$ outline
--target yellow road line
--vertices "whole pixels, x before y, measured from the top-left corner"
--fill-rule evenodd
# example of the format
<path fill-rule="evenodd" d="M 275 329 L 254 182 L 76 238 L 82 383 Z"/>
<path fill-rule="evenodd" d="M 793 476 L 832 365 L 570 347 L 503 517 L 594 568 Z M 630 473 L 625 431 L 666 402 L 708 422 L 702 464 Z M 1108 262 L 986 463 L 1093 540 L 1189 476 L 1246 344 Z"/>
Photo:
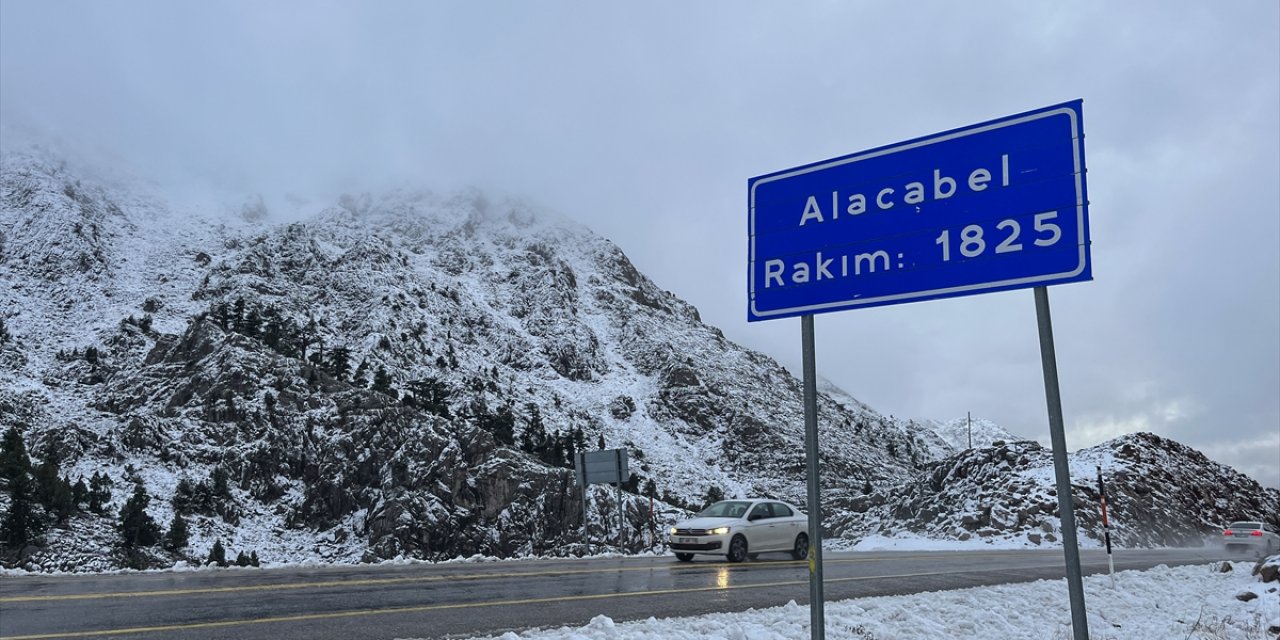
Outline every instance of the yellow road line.
<path fill-rule="evenodd" d="M 741 568 L 745 569 L 748 565 L 721 562 L 692 565 L 670 565 L 550 570 L 526 572 L 480 573 L 453 575 L 440 575 L 394 578 L 375 578 L 287 583 L 142 591 L 108 592 L 35 596 L 14 596 L 0 597 L 0 603 L 68 601 L 119 598 L 168 597 L 201 594 L 236 593 L 263 591 L 280 591 L 332 587 L 371 586 L 448 581 L 464 581 L 526 577 L 538 577 L 634 571 L 650 571 L 663 568 L 690 571 L 727 567 Z M 838 558 L 825 560 L 824 565 L 932 558 L 937 556 L 908 556 L 896 558 Z M 977 552 L 948 555 L 948 558 L 999 556 L 1001 552 Z M 806 560 L 795 561 L 771 562 L 767 566 L 806 566 Z"/>
<path fill-rule="evenodd" d="M 294 622 L 393 614 L 420 613 L 432 611 L 500 606 L 512 606 L 612 599 L 626 597 L 682 594 L 714 591 L 803 585 L 808 584 L 808 580 L 788 581 L 742 585 L 732 585 L 646 591 L 505 600 L 486 602 L 427 605 L 381 609 L 368 609 L 310 614 L 303 614 L 211 622 L 54 633 L 17 636 L 0 636 L 0 640 L 48 640 L 60 638 L 83 638 L 133 634 L 199 630 L 284 622 Z M 825 583 L 930 576 L 942 573 L 960 573 L 931 571 L 919 573 L 879 576 L 864 576 L 824 580 Z"/>

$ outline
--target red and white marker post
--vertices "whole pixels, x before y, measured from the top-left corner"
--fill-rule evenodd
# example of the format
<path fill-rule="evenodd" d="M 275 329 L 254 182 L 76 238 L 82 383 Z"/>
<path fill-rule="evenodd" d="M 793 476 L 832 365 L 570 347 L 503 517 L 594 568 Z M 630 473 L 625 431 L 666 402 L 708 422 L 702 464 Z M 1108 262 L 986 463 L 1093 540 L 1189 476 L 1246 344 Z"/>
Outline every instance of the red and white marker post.
<path fill-rule="evenodd" d="M 1114 568 L 1107 510 L 1107 501 L 1101 466 L 1097 465 L 1097 473 L 1098 489 L 1099 493 L 1105 544 L 1108 557 L 1109 570 L 1111 581 L 1111 587 L 1115 588 Z"/>

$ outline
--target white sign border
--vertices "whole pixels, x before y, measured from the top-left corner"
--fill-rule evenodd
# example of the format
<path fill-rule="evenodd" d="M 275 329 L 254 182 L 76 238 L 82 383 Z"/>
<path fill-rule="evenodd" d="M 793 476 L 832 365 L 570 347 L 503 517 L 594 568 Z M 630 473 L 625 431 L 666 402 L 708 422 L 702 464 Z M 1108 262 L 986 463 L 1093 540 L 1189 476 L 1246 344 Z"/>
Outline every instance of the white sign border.
<path fill-rule="evenodd" d="M 846 309 L 919 299 L 921 300 L 969 291 L 1014 287 L 1079 275 L 1087 267 L 1087 247 L 1085 241 L 1085 207 L 1081 166 L 1081 148 L 1083 141 L 1076 110 L 1067 106 L 938 136 L 887 147 L 861 154 L 767 177 L 753 183 L 750 194 L 749 213 L 750 228 L 749 285 L 750 310 L 754 318 L 766 319 L 778 316 L 800 315 L 832 309 Z M 763 184 L 924 146 L 966 137 L 1057 115 L 1067 115 L 1071 123 L 1076 190 L 1078 265 L 1069 271 L 1035 276 L 869 298 L 848 300 L 771 310 L 762 313 L 756 307 L 756 284 L 755 280 L 756 250 L 755 214 L 756 189 Z"/>

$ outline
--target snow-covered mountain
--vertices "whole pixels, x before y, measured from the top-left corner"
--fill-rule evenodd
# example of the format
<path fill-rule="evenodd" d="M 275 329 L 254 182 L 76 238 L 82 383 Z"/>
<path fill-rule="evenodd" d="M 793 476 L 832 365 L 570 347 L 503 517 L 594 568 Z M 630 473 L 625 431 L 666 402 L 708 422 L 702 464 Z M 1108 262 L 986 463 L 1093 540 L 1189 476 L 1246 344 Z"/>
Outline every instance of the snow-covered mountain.
<path fill-rule="evenodd" d="M 1148 433 L 1135 433 L 1069 454 L 1068 459 L 1080 545 L 1100 547 L 1104 540 L 1097 472 L 1101 469 L 1106 489 L 1110 531 L 1114 543 L 1126 547 L 1163 546 L 1198 546 L 1221 535 L 1223 525 L 1237 519 L 1277 520 L 1280 516 L 1280 493 L 1175 441 Z M 893 536 L 908 534 L 944 540 L 982 540 L 1038 546 L 1060 543 L 1061 525 L 1052 453 L 1033 441 L 998 442 L 992 445 L 966 450 L 934 464 L 919 479 L 866 495 L 840 498 L 831 508 L 835 513 L 830 526 L 834 532 L 854 540 L 867 535 Z"/>
<path fill-rule="evenodd" d="M 204 558 L 216 539 L 232 550 L 254 550 L 266 562 L 578 553 L 584 542 L 637 546 L 651 542 L 658 525 L 711 496 L 760 494 L 804 502 L 803 412 L 799 382 L 773 359 L 731 343 L 692 308 L 639 273 L 617 246 L 575 223 L 523 202 L 470 191 L 446 195 L 410 190 L 342 197 L 281 223 L 261 198 L 224 211 L 175 204 L 144 181 L 109 177 L 39 149 L 23 148 L 0 156 L 0 412 L 0 431 L 16 427 L 35 461 L 50 464 L 70 481 L 104 473 L 112 493 L 96 515 L 81 507 L 32 545 L 8 552 L 7 562 L 31 568 L 88 570 Z M 883 415 L 827 384 L 819 397 L 823 485 L 834 534 L 853 538 L 877 530 L 887 518 L 920 519 L 900 498 L 947 491 L 956 478 L 937 469 L 974 464 L 989 448 L 960 453 L 933 425 Z M 162 525 L 180 513 L 190 522 L 190 542 L 174 553 L 154 548 L 126 556 L 114 545 L 116 518 L 136 484 L 151 497 L 148 513 Z M 619 533 L 615 492 L 597 486 L 588 492 L 585 541 L 582 496 L 567 462 L 574 452 L 599 446 L 629 449 L 634 479 L 622 502 L 627 532 Z M 971 513 L 971 504 L 943 500 L 932 503 L 942 519 Z M 0 510 L 12 507 L 13 486 L 0 486 Z M 951 529 L 921 525 L 931 535 L 951 535 Z M 1027 447 L 1028 470 L 1043 462 Z M 1214 500 L 1227 489 L 1205 488 Z"/>
<path fill-rule="evenodd" d="M 637 490 L 671 505 L 700 504 L 706 495 L 766 494 L 799 501 L 803 494 L 803 415 L 798 382 L 772 359 L 730 343 L 692 307 L 643 277 L 616 246 L 578 225 L 515 200 L 492 201 L 478 191 L 447 195 L 405 190 L 379 196 L 347 196 L 296 223 L 274 224 L 258 200 L 251 215 L 226 219 L 172 205 L 143 182 L 105 181 L 36 149 L 5 153 L 0 180 L 0 303 L 8 333 L 0 376 L 0 428 L 19 427 L 35 460 L 56 459 L 70 480 L 104 471 L 116 485 L 107 513 L 117 512 L 134 481 L 145 485 L 156 521 L 169 522 L 181 481 L 197 486 L 219 473 L 230 476 L 229 507 L 192 512 L 191 553 L 203 553 L 215 539 L 258 551 L 264 559 L 333 559 L 568 552 L 581 542 L 581 498 L 563 461 L 567 449 L 628 447 Z M 901 483 L 933 459 L 919 434 L 868 409 L 852 412 L 822 397 L 827 484 Z M 87 516 L 69 529 L 51 529 L 47 543 L 66 552 L 90 544 L 80 532 L 110 525 Z M 595 511 L 611 509 L 611 492 L 602 492 L 590 519 L 595 538 L 607 535 Z M 633 528 L 644 528 L 649 506 L 633 496 L 628 503 Z"/>
<path fill-rule="evenodd" d="M 997 424 L 985 419 L 970 419 L 966 417 L 952 419 L 947 421 L 925 420 L 920 422 L 939 436 L 950 448 L 952 452 L 962 451 L 968 448 L 986 447 L 1000 441 L 1007 442 L 1021 439 Z"/>

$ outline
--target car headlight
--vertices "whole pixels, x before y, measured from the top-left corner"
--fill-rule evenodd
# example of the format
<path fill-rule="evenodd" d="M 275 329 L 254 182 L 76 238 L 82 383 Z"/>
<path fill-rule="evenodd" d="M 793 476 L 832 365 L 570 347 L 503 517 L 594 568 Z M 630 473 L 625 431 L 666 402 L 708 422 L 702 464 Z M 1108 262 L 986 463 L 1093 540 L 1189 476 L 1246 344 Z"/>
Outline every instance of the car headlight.
<path fill-rule="evenodd" d="M 677 532 L 677 528 L 672 526 L 669 530 L 669 534 L 674 536 Z"/>
<path fill-rule="evenodd" d="M 710 530 L 709 533 L 713 535 L 722 535 L 726 534 L 730 531 L 729 527 L 721 527 L 715 528 Z"/>

